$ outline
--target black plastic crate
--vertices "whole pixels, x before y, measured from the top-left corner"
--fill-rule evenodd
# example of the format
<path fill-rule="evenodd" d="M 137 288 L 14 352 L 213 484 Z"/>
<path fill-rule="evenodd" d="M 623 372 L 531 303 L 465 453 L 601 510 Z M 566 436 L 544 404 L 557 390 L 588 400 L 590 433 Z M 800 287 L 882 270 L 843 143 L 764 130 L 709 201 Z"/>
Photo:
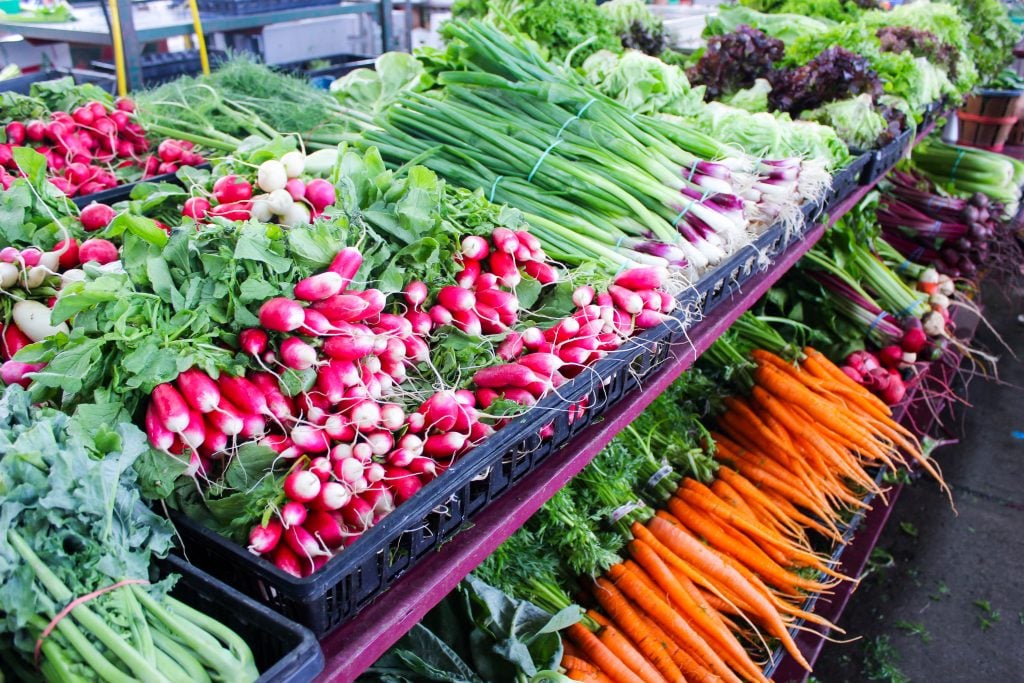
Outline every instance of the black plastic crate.
<path fill-rule="evenodd" d="M 170 183 L 183 186 L 181 179 L 174 173 L 167 173 L 154 176 L 137 181 L 116 186 L 103 191 L 72 198 L 73 203 L 80 208 L 84 207 L 93 202 L 110 205 L 130 198 L 131 193 L 136 186 L 142 183 Z M 193 167 L 199 169 L 211 169 L 209 162 Z"/>
<path fill-rule="evenodd" d="M 857 156 L 846 166 L 835 172 L 832 179 L 832 185 L 826 196 L 824 205 L 827 212 L 848 197 L 860 186 L 865 167 L 870 163 L 875 153 L 867 152 Z"/>
<path fill-rule="evenodd" d="M 144 86 L 152 87 L 169 82 L 181 77 L 198 75 L 202 71 L 199 50 L 185 50 L 185 51 L 150 53 L 142 56 L 142 74 Z M 227 53 L 219 50 L 210 50 L 207 55 L 212 69 L 227 61 Z M 114 75 L 116 71 L 114 63 L 106 61 L 93 61 L 91 65 L 98 73 Z"/>
<path fill-rule="evenodd" d="M 871 152 L 872 157 L 864 169 L 861 184 L 869 184 L 885 173 L 903 157 L 909 148 L 917 131 L 912 128 L 903 132 L 891 142 L 882 148 Z"/>
<path fill-rule="evenodd" d="M 669 358 L 673 343 L 686 343 L 687 315 L 696 309 L 692 288 L 681 295 L 681 304 L 669 322 L 643 333 L 582 372 L 536 406 L 499 431 L 427 485 L 310 577 L 300 579 L 287 574 L 239 545 L 172 510 L 171 514 L 189 560 L 228 583 L 313 630 L 318 638 L 348 620 L 426 556 L 434 552 L 494 500 L 505 493 L 640 383 Z M 584 400 L 588 407 L 582 416 L 570 421 L 567 406 Z M 550 438 L 540 439 L 539 432 L 550 424 L 554 432 Z"/>
<path fill-rule="evenodd" d="M 731 297 L 735 291 L 739 291 L 745 282 L 758 272 L 768 267 L 772 261 L 790 245 L 802 236 L 802 231 L 794 229 L 788 230 L 780 223 L 771 227 L 728 257 L 698 281 L 695 286 L 700 309 L 705 316 L 717 306 Z"/>
<path fill-rule="evenodd" d="M 70 70 L 58 70 L 40 71 L 26 74 L 13 78 L 0 81 L 0 92 L 11 92 L 23 95 L 29 95 L 33 84 L 71 76 L 76 84 L 93 83 L 112 93 L 116 82 L 106 74 L 82 69 L 72 69 Z"/>
<path fill-rule="evenodd" d="M 260 683 L 306 683 L 313 680 L 324 669 L 324 657 L 318 641 L 309 630 L 287 619 L 175 556 L 169 556 L 160 566 L 161 574 L 173 573 L 181 575 L 170 595 L 192 607 L 216 619 L 239 635 L 250 647 L 260 674 Z"/>
<path fill-rule="evenodd" d="M 283 10 L 317 6 L 334 5 L 338 4 L 339 0 L 204 0 L 198 0 L 198 7 L 201 12 L 226 15 L 240 15 L 255 14 L 265 12 L 275 12 Z"/>

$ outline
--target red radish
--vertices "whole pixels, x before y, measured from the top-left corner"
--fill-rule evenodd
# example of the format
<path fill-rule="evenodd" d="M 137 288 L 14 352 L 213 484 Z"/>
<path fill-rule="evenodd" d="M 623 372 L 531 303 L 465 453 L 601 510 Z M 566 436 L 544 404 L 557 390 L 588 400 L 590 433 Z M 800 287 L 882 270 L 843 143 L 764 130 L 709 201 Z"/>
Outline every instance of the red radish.
<path fill-rule="evenodd" d="M 93 202 L 81 210 L 80 219 L 84 229 L 88 231 L 96 231 L 107 227 L 117 214 L 110 206 Z"/>
<path fill-rule="evenodd" d="M 495 429 L 488 424 L 478 421 L 472 425 L 468 442 L 470 444 L 475 445 L 480 443 L 495 433 Z"/>
<path fill-rule="evenodd" d="M 503 360 L 507 361 L 511 361 L 520 356 L 523 352 L 524 346 L 522 335 L 516 332 L 510 332 L 496 350 L 496 355 Z"/>
<path fill-rule="evenodd" d="M 425 428 L 425 419 L 423 415 L 418 413 L 409 413 L 406 418 L 408 430 L 413 433 L 419 433 Z"/>
<path fill-rule="evenodd" d="M 322 211 L 329 206 L 333 205 L 336 200 L 336 192 L 334 186 L 326 180 L 318 178 L 309 182 L 305 188 L 305 199 L 318 211 Z"/>
<path fill-rule="evenodd" d="M 540 328 L 534 327 L 526 328 L 522 333 L 522 338 L 524 346 L 530 350 L 537 350 L 545 341 L 545 337 L 544 333 Z"/>
<path fill-rule="evenodd" d="M 634 322 L 637 327 L 641 329 L 649 329 L 657 326 L 668 320 L 668 316 L 660 312 L 652 310 L 646 309 L 636 315 Z"/>
<path fill-rule="evenodd" d="M 375 429 L 379 426 L 381 419 L 381 412 L 378 404 L 371 400 L 363 400 L 358 403 L 351 409 L 349 415 L 352 423 L 359 431 L 367 431 Z"/>
<path fill-rule="evenodd" d="M 404 425 L 406 416 L 404 410 L 400 405 L 393 403 L 386 403 L 381 406 L 381 426 L 385 429 L 393 431 L 397 431 Z"/>
<path fill-rule="evenodd" d="M 352 492 L 345 484 L 333 481 L 328 481 L 323 483 L 318 495 L 309 505 L 315 510 L 324 511 L 332 511 L 339 510 L 349 503 L 352 497 Z"/>
<path fill-rule="evenodd" d="M 369 434 L 365 436 L 366 442 L 369 445 L 374 456 L 380 457 L 386 455 L 394 446 L 394 440 L 389 432 L 381 431 Z"/>
<path fill-rule="evenodd" d="M 385 307 L 387 303 L 386 295 L 378 289 L 372 288 L 354 293 L 367 303 L 367 308 L 363 313 L 363 319 L 368 320 L 373 317 L 378 315 Z"/>
<path fill-rule="evenodd" d="M 179 433 L 188 427 L 190 420 L 189 409 L 184 399 L 172 384 L 165 383 L 156 386 L 152 392 L 150 398 L 156 414 L 163 426 L 168 430 L 175 433 Z"/>
<path fill-rule="evenodd" d="M 467 436 L 457 432 L 447 432 L 447 433 L 428 436 L 424 443 L 423 453 L 428 457 L 434 458 L 451 459 L 466 445 Z"/>
<path fill-rule="evenodd" d="M 20 253 L 20 260 L 28 267 L 37 266 L 42 255 L 42 251 L 34 247 L 30 247 L 23 249 Z"/>
<path fill-rule="evenodd" d="M 79 243 L 75 238 L 71 238 L 70 241 L 64 240 L 60 240 L 54 247 L 53 252 L 59 254 L 58 261 L 61 270 L 66 270 L 77 267 L 81 263 L 79 253 Z"/>
<path fill-rule="evenodd" d="M 85 240 L 79 247 L 79 258 L 82 263 L 94 262 L 102 265 L 116 261 L 119 257 L 117 247 L 111 242 L 107 240 L 94 238 L 94 239 Z"/>
<path fill-rule="evenodd" d="M 353 483 L 364 476 L 365 470 L 364 464 L 358 459 L 354 457 L 346 457 L 335 461 L 332 469 L 334 474 L 337 479 L 348 484 Z"/>
<path fill-rule="evenodd" d="M 462 249 L 462 253 L 467 259 L 481 260 L 486 257 L 490 252 L 490 246 L 488 242 L 485 238 L 478 236 L 471 235 L 463 238 L 461 245 Z"/>
<path fill-rule="evenodd" d="M 495 245 L 498 250 L 507 254 L 514 254 L 518 251 L 520 244 L 518 239 L 513 231 L 503 227 L 496 227 L 492 232 L 491 237 Z"/>
<path fill-rule="evenodd" d="M 207 457 L 214 457 L 221 453 L 228 447 L 229 441 L 228 436 L 212 425 L 207 421 L 204 426 L 205 436 L 200 452 Z"/>
<path fill-rule="evenodd" d="M 44 139 L 46 132 L 46 126 L 42 121 L 36 120 L 31 120 L 25 127 L 26 136 L 29 141 L 35 142 L 39 142 Z"/>
<path fill-rule="evenodd" d="M 343 290 L 349 285 L 357 273 L 362 264 L 362 256 L 360 251 L 353 247 L 347 247 L 338 252 L 327 269 L 334 272 L 342 276 L 344 283 Z"/>
<path fill-rule="evenodd" d="M 897 345 L 890 345 L 881 349 L 877 354 L 879 361 L 884 368 L 897 368 L 902 360 L 903 349 Z"/>
<path fill-rule="evenodd" d="M 595 297 L 595 291 L 593 287 L 589 285 L 585 285 L 576 288 L 574 291 L 572 296 L 573 302 L 577 307 L 582 308 L 591 305 Z"/>
<path fill-rule="evenodd" d="M 352 447 L 352 457 L 367 466 L 368 468 L 372 465 L 371 460 L 373 456 L 372 450 L 367 443 L 358 443 Z"/>
<path fill-rule="evenodd" d="M 481 336 L 483 333 L 482 324 L 478 315 L 472 311 L 455 311 L 452 313 L 454 326 L 462 332 L 470 336 Z"/>
<path fill-rule="evenodd" d="M 251 218 L 252 202 L 248 201 L 240 201 L 242 202 L 224 203 L 218 204 L 210 209 L 208 213 L 209 217 L 220 217 L 230 221 L 243 221 Z"/>
<path fill-rule="evenodd" d="M 197 222 L 206 218 L 211 208 L 211 203 L 205 197 L 191 197 L 184 202 L 182 211 L 182 215 L 186 217 L 191 218 Z"/>
<path fill-rule="evenodd" d="M 281 519 L 285 527 L 301 525 L 307 520 L 308 511 L 303 503 L 295 501 L 290 501 L 282 505 L 280 513 Z"/>
<path fill-rule="evenodd" d="M 267 347 L 268 339 L 267 335 L 264 331 L 257 328 L 249 328 L 240 332 L 239 339 L 239 344 L 243 351 L 249 355 L 256 356 L 263 354 Z"/>
<path fill-rule="evenodd" d="M 119 97 L 114 104 L 117 110 L 129 113 L 133 113 L 135 110 L 135 104 L 130 98 L 124 97 Z"/>
<path fill-rule="evenodd" d="M 927 336 L 922 328 L 918 327 L 907 329 L 901 341 L 901 346 L 904 351 L 911 353 L 920 353 L 927 343 Z"/>
<path fill-rule="evenodd" d="M 480 387 L 497 388 L 510 386 L 517 387 L 524 387 L 541 379 L 531 370 L 526 366 L 515 363 L 492 366 L 477 371 L 473 377 L 473 382 Z"/>
<path fill-rule="evenodd" d="M 477 401 L 481 408 L 485 409 L 489 408 L 492 403 L 499 398 L 499 394 L 495 390 L 487 388 L 477 389 L 476 396 Z"/>
<path fill-rule="evenodd" d="M 202 413 L 192 409 L 189 413 L 189 422 L 187 426 L 179 435 L 181 439 L 189 448 L 198 449 L 204 442 L 206 438 L 206 434 L 205 425 Z"/>
<path fill-rule="evenodd" d="M 207 414 L 207 420 L 216 428 L 228 436 L 235 436 L 242 432 L 245 426 L 242 413 L 228 401 L 223 398 L 215 411 Z"/>
<path fill-rule="evenodd" d="M 263 416 L 255 414 L 242 414 L 243 427 L 238 435 L 246 439 L 260 439 L 266 434 L 266 421 Z"/>
<path fill-rule="evenodd" d="M 405 315 L 405 319 L 409 322 L 413 335 L 424 336 L 429 334 L 433 325 L 433 322 L 429 314 L 418 310 L 410 310 Z"/>
<path fill-rule="evenodd" d="M 475 291 L 480 291 L 497 288 L 499 285 L 498 277 L 492 273 L 484 272 L 478 277 L 474 286 Z"/>
<path fill-rule="evenodd" d="M 394 509 L 394 501 L 392 493 L 380 483 L 373 483 L 359 496 L 366 502 L 371 505 L 375 514 L 384 514 L 388 513 Z"/>
<path fill-rule="evenodd" d="M 574 318 L 570 317 L 562 320 L 556 325 L 546 330 L 544 334 L 545 340 L 554 344 L 558 345 L 574 339 L 580 332 L 580 322 Z"/>
<path fill-rule="evenodd" d="M 45 367 L 45 363 L 25 363 L 13 360 L 6 360 L 0 367 L 0 381 L 7 385 L 17 384 L 27 389 L 31 383 L 31 374 L 40 370 Z"/>
<path fill-rule="evenodd" d="M 333 322 L 355 322 L 363 319 L 369 307 L 368 303 L 361 297 L 355 294 L 336 294 L 314 304 L 315 308 Z"/>
<path fill-rule="evenodd" d="M 558 281 L 558 272 L 550 265 L 544 262 L 538 261 L 530 261 L 525 264 L 524 269 L 527 274 L 542 284 L 552 284 Z M 510 287 L 516 285 L 506 285 Z"/>
<path fill-rule="evenodd" d="M 891 377 L 889 382 L 884 388 L 879 391 L 880 398 L 888 405 L 895 405 L 902 401 L 906 394 L 906 386 L 902 378 L 898 373 L 894 373 Z"/>
<path fill-rule="evenodd" d="M 500 390 L 501 395 L 505 399 L 526 407 L 534 406 L 537 400 L 533 393 L 524 388 L 512 387 L 508 387 Z"/>
<path fill-rule="evenodd" d="M 269 414 L 265 395 L 257 386 L 244 377 L 236 377 L 222 372 L 217 381 L 218 387 L 225 398 L 244 413 L 256 415 L 264 415 Z"/>
<path fill-rule="evenodd" d="M 26 127 L 24 123 L 16 121 L 12 121 L 6 125 L 7 144 L 15 146 L 22 146 L 26 137 Z"/>
<path fill-rule="evenodd" d="M 476 298 L 472 292 L 466 289 L 454 286 L 445 286 L 440 289 L 438 293 L 438 302 L 454 315 L 457 312 L 463 312 L 472 311 L 476 303 Z"/>
<path fill-rule="evenodd" d="M 281 359 L 285 366 L 293 370 L 302 371 L 314 366 L 317 362 L 318 356 L 316 349 L 298 337 L 288 337 L 280 344 L 280 353 Z"/>
<path fill-rule="evenodd" d="M 305 278 L 297 283 L 294 288 L 296 298 L 307 301 L 320 301 L 338 294 L 346 284 L 341 275 L 332 271 L 327 271 Z"/>
<path fill-rule="evenodd" d="M 455 279 L 456 283 L 459 287 L 469 289 L 473 288 L 477 280 L 481 273 L 481 266 L 478 261 L 467 259 L 463 264 L 463 269 L 456 274 Z"/>
<path fill-rule="evenodd" d="M 669 276 L 666 268 L 655 266 L 633 268 L 623 271 L 615 277 L 614 284 L 633 291 L 660 289 Z"/>
<path fill-rule="evenodd" d="M 310 336 L 325 336 L 334 332 L 336 327 L 320 312 L 311 308 L 306 308 L 304 311 L 304 324 L 297 330 L 301 333 Z"/>
<path fill-rule="evenodd" d="M 454 392 L 445 390 L 435 393 L 425 401 L 417 411 L 424 415 L 425 425 L 428 429 L 446 432 L 453 428 L 457 419 L 460 405 Z"/>
<path fill-rule="evenodd" d="M 221 394 L 216 382 L 200 369 L 193 367 L 178 375 L 176 382 L 177 386 L 184 398 L 191 408 L 202 413 L 209 413 L 216 409 L 221 399 Z"/>
<path fill-rule="evenodd" d="M 295 470 L 286 477 L 283 485 L 283 489 L 288 498 L 294 501 L 302 503 L 307 503 L 316 498 L 320 491 L 321 487 L 321 483 L 318 477 L 313 473 L 306 470 Z"/>
<path fill-rule="evenodd" d="M 429 311 L 430 317 L 434 325 L 440 327 L 454 323 L 451 311 L 440 305 L 434 305 Z"/>
<path fill-rule="evenodd" d="M 839 369 L 858 384 L 864 384 L 864 377 L 859 371 L 852 367 L 848 365 L 844 365 Z"/>
<path fill-rule="evenodd" d="M 303 527 L 312 535 L 324 544 L 328 549 L 337 549 L 343 545 L 346 537 L 346 531 L 335 516 L 327 512 L 315 511 L 308 517 Z"/>
<path fill-rule="evenodd" d="M 328 451 L 330 447 L 330 443 L 323 429 L 314 425 L 300 424 L 291 429 L 290 436 L 295 446 L 305 453 L 324 453 Z"/>
<path fill-rule="evenodd" d="M 422 483 L 415 474 L 401 468 L 391 467 L 386 468 L 385 480 L 391 488 L 395 496 L 395 499 L 399 504 L 409 499 L 422 488 Z"/>
<path fill-rule="evenodd" d="M 271 558 L 274 565 L 280 570 L 297 578 L 302 578 L 306 572 L 303 570 L 303 561 L 289 548 L 287 544 L 279 543 L 272 552 Z"/>
<path fill-rule="evenodd" d="M 491 272 L 495 274 L 498 278 L 500 283 L 505 287 L 514 288 L 521 282 L 521 276 L 514 260 L 511 255 L 500 251 L 493 251 L 489 256 L 488 261 Z"/>
<path fill-rule="evenodd" d="M 266 525 L 257 525 L 252 528 L 249 535 L 249 544 L 248 549 L 255 554 L 264 554 L 270 552 L 276 548 L 280 540 L 282 534 L 283 528 L 280 522 L 275 519 L 270 519 Z"/>
<path fill-rule="evenodd" d="M 267 329 L 279 332 L 289 332 L 301 327 L 305 319 L 303 307 L 296 301 L 280 297 L 275 297 L 264 303 L 259 310 L 259 316 L 260 324 Z"/>
<path fill-rule="evenodd" d="M 308 560 L 318 556 L 331 554 L 323 548 L 318 540 L 314 537 L 302 526 L 297 525 L 286 528 L 283 534 L 283 537 L 289 548 L 299 557 L 300 561 L 304 558 Z"/>
<path fill-rule="evenodd" d="M 643 300 L 635 293 L 621 286 L 613 284 L 609 286 L 608 292 L 616 306 L 629 313 L 634 315 L 640 313 L 643 309 Z"/>
<path fill-rule="evenodd" d="M 416 280 L 408 283 L 404 290 L 404 295 L 407 302 L 413 309 L 417 309 L 426 301 L 428 294 L 428 289 L 426 283 Z"/>
<path fill-rule="evenodd" d="M 363 334 L 339 334 L 328 338 L 324 345 L 323 350 L 326 355 L 333 359 L 341 361 L 355 361 L 372 353 L 374 349 L 374 339 L 371 335 Z"/>
<path fill-rule="evenodd" d="M 342 508 L 341 514 L 346 524 L 356 529 L 364 530 L 369 528 L 373 524 L 374 510 L 374 505 L 365 498 L 361 497 L 354 497 L 349 504 Z M 374 490 L 370 489 L 367 493 Z"/>
<path fill-rule="evenodd" d="M 170 163 L 175 162 L 181 159 L 184 150 L 180 147 L 176 141 L 169 139 L 165 139 L 159 143 L 157 150 L 157 154 L 161 160 L 166 163 Z"/>
<path fill-rule="evenodd" d="M 244 202 L 252 198 L 253 192 L 252 185 L 246 180 L 236 175 L 232 174 L 220 178 L 214 183 L 213 190 L 213 196 L 219 204 L 230 204 L 238 202 Z"/>
<path fill-rule="evenodd" d="M 292 198 L 295 202 L 304 199 L 306 190 L 306 185 L 300 178 L 291 178 L 286 182 L 284 189 Z"/>
<path fill-rule="evenodd" d="M 152 402 L 146 407 L 146 434 L 149 438 L 149 444 L 159 451 L 169 451 L 174 444 L 174 433 L 167 429 L 157 414 Z M 3 367 L 0 365 L 0 374 L 2 374 Z M 9 363 L 14 361 L 6 361 Z"/>
<path fill-rule="evenodd" d="M 538 352 L 525 355 L 519 359 L 518 364 L 526 367 L 533 371 L 541 378 L 549 378 L 557 374 L 564 363 L 560 357 L 554 354 Z"/>

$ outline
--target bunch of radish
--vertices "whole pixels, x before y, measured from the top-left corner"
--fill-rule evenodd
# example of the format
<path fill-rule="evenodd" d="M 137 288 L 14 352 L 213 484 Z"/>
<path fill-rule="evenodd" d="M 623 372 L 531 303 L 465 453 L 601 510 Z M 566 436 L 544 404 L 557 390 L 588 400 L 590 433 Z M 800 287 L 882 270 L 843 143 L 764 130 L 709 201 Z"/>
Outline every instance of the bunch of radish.
<path fill-rule="evenodd" d="M 328 180 L 314 176 L 331 167 L 324 160 L 337 157 L 333 150 L 324 150 L 327 155 L 317 152 L 307 156 L 299 151 L 288 152 L 279 159 L 264 160 L 256 170 L 255 178 L 248 178 L 235 174 L 219 177 L 214 183 L 208 196 L 194 196 L 185 201 L 182 215 L 201 223 L 218 216 L 231 220 L 245 220 L 254 219 L 264 223 L 274 222 L 290 227 L 308 225 L 337 200 L 335 188 Z"/>
<path fill-rule="evenodd" d="M 48 180 L 68 196 L 88 195 L 118 186 L 117 170 L 132 167 L 139 169 L 143 178 L 176 171 L 180 166 L 193 166 L 203 163 L 204 159 L 195 152 L 191 142 L 167 139 L 158 144 L 155 154 L 151 153 L 152 146 L 141 126 L 133 120 L 134 103 L 126 98 L 120 98 L 113 109 L 100 101 L 91 101 L 69 112 L 54 112 L 47 120 L 13 121 L 6 124 L 6 142 L 0 144 L 0 186 L 7 190 L 19 172 L 13 153 L 15 147 L 31 147 L 45 157 L 48 171 Z"/>

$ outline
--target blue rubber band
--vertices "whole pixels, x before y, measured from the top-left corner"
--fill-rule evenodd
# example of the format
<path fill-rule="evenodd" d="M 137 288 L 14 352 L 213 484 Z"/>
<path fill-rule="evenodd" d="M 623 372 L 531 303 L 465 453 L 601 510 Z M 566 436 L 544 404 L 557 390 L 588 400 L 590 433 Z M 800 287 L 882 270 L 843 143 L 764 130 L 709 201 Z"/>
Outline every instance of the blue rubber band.
<path fill-rule="evenodd" d="M 899 274 L 901 273 L 912 265 L 912 260 L 906 259 L 897 267 L 895 272 Z"/>
<path fill-rule="evenodd" d="M 694 162 L 691 167 L 689 175 L 687 178 L 687 183 L 692 182 L 692 178 L 693 178 L 696 172 L 697 165 L 698 161 L 694 161 Z"/>
<path fill-rule="evenodd" d="M 937 234 L 941 229 L 943 225 L 942 221 L 937 220 L 933 222 L 932 226 L 929 227 L 927 231 L 930 234 Z"/>
<path fill-rule="evenodd" d="M 620 244 L 626 239 L 627 235 L 623 235 L 618 238 L 618 239 L 616 243 L 615 248 L 617 248 L 622 245 Z"/>
<path fill-rule="evenodd" d="M 498 175 L 495 179 L 491 186 L 489 194 L 488 201 L 493 203 L 496 190 L 498 183 L 502 180 L 504 176 Z"/>
<path fill-rule="evenodd" d="M 542 154 L 529 174 L 527 178 L 527 182 L 531 182 L 533 177 L 551 151 L 559 144 L 564 141 L 562 140 L 564 139 L 558 138 L 548 146 Z"/>
<path fill-rule="evenodd" d="M 563 123 L 555 137 L 560 139 L 567 126 L 574 121 L 581 119 L 586 111 L 592 104 L 596 102 L 596 98 L 593 98 L 582 106 L 578 112 Z"/>
<path fill-rule="evenodd" d="M 883 310 L 878 314 L 869 326 L 867 332 L 868 336 L 884 319 L 888 314 L 887 312 Z"/>
<path fill-rule="evenodd" d="M 917 300 L 913 303 L 909 305 L 895 316 L 899 319 L 903 318 L 907 315 L 915 308 L 919 305 L 926 302 L 927 300 L 926 298 L 922 298 Z"/>
<path fill-rule="evenodd" d="M 709 190 L 704 192 L 704 193 L 700 199 L 691 199 L 684 209 L 680 212 L 672 223 L 672 227 L 676 227 L 681 220 L 687 215 L 695 203 L 703 203 L 710 194 Z"/>
<path fill-rule="evenodd" d="M 962 159 L 966 153 L 966 149 L 960 148 L 956 159 L 952 167 L 950 177 L 951 181 L 955 182 L 957 169 Z"/>

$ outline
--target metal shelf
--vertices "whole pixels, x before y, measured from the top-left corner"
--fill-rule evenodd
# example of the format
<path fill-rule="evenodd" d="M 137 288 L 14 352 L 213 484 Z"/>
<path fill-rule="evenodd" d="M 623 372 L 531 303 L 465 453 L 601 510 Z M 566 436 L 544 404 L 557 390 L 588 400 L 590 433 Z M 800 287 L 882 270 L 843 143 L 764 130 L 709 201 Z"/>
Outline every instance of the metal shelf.
<path fill-rule="evenodd" d="M 420 563 L 354 619 L 321 640 L 327 665 L 319 680 L 323 683 L 348 683 L 368 668 L 462 580 L 598 454 L 609 442 L 690 366 L 736 319 L 759 299 L 821 238 L 825 230 L 856 206 L 877 184 L 879 179 L 859 188 L 832 209 L 829 215 L 815 225 L 768 269 L 749 280 L 744 291 L 738 291 L 714 309 L 694 327 L 689 342 L 676 345 L 671 350 L 670 361 L 642 387 L 626 397 L 609 411 L 603 420 L 584 431 L 559 454 L 553 457 L 479 515 L 473 526 L 459 533 L 433 556 Z M 922 129 L 915 141 L 915 145 L 934 128 L 934 123 Z"/>

